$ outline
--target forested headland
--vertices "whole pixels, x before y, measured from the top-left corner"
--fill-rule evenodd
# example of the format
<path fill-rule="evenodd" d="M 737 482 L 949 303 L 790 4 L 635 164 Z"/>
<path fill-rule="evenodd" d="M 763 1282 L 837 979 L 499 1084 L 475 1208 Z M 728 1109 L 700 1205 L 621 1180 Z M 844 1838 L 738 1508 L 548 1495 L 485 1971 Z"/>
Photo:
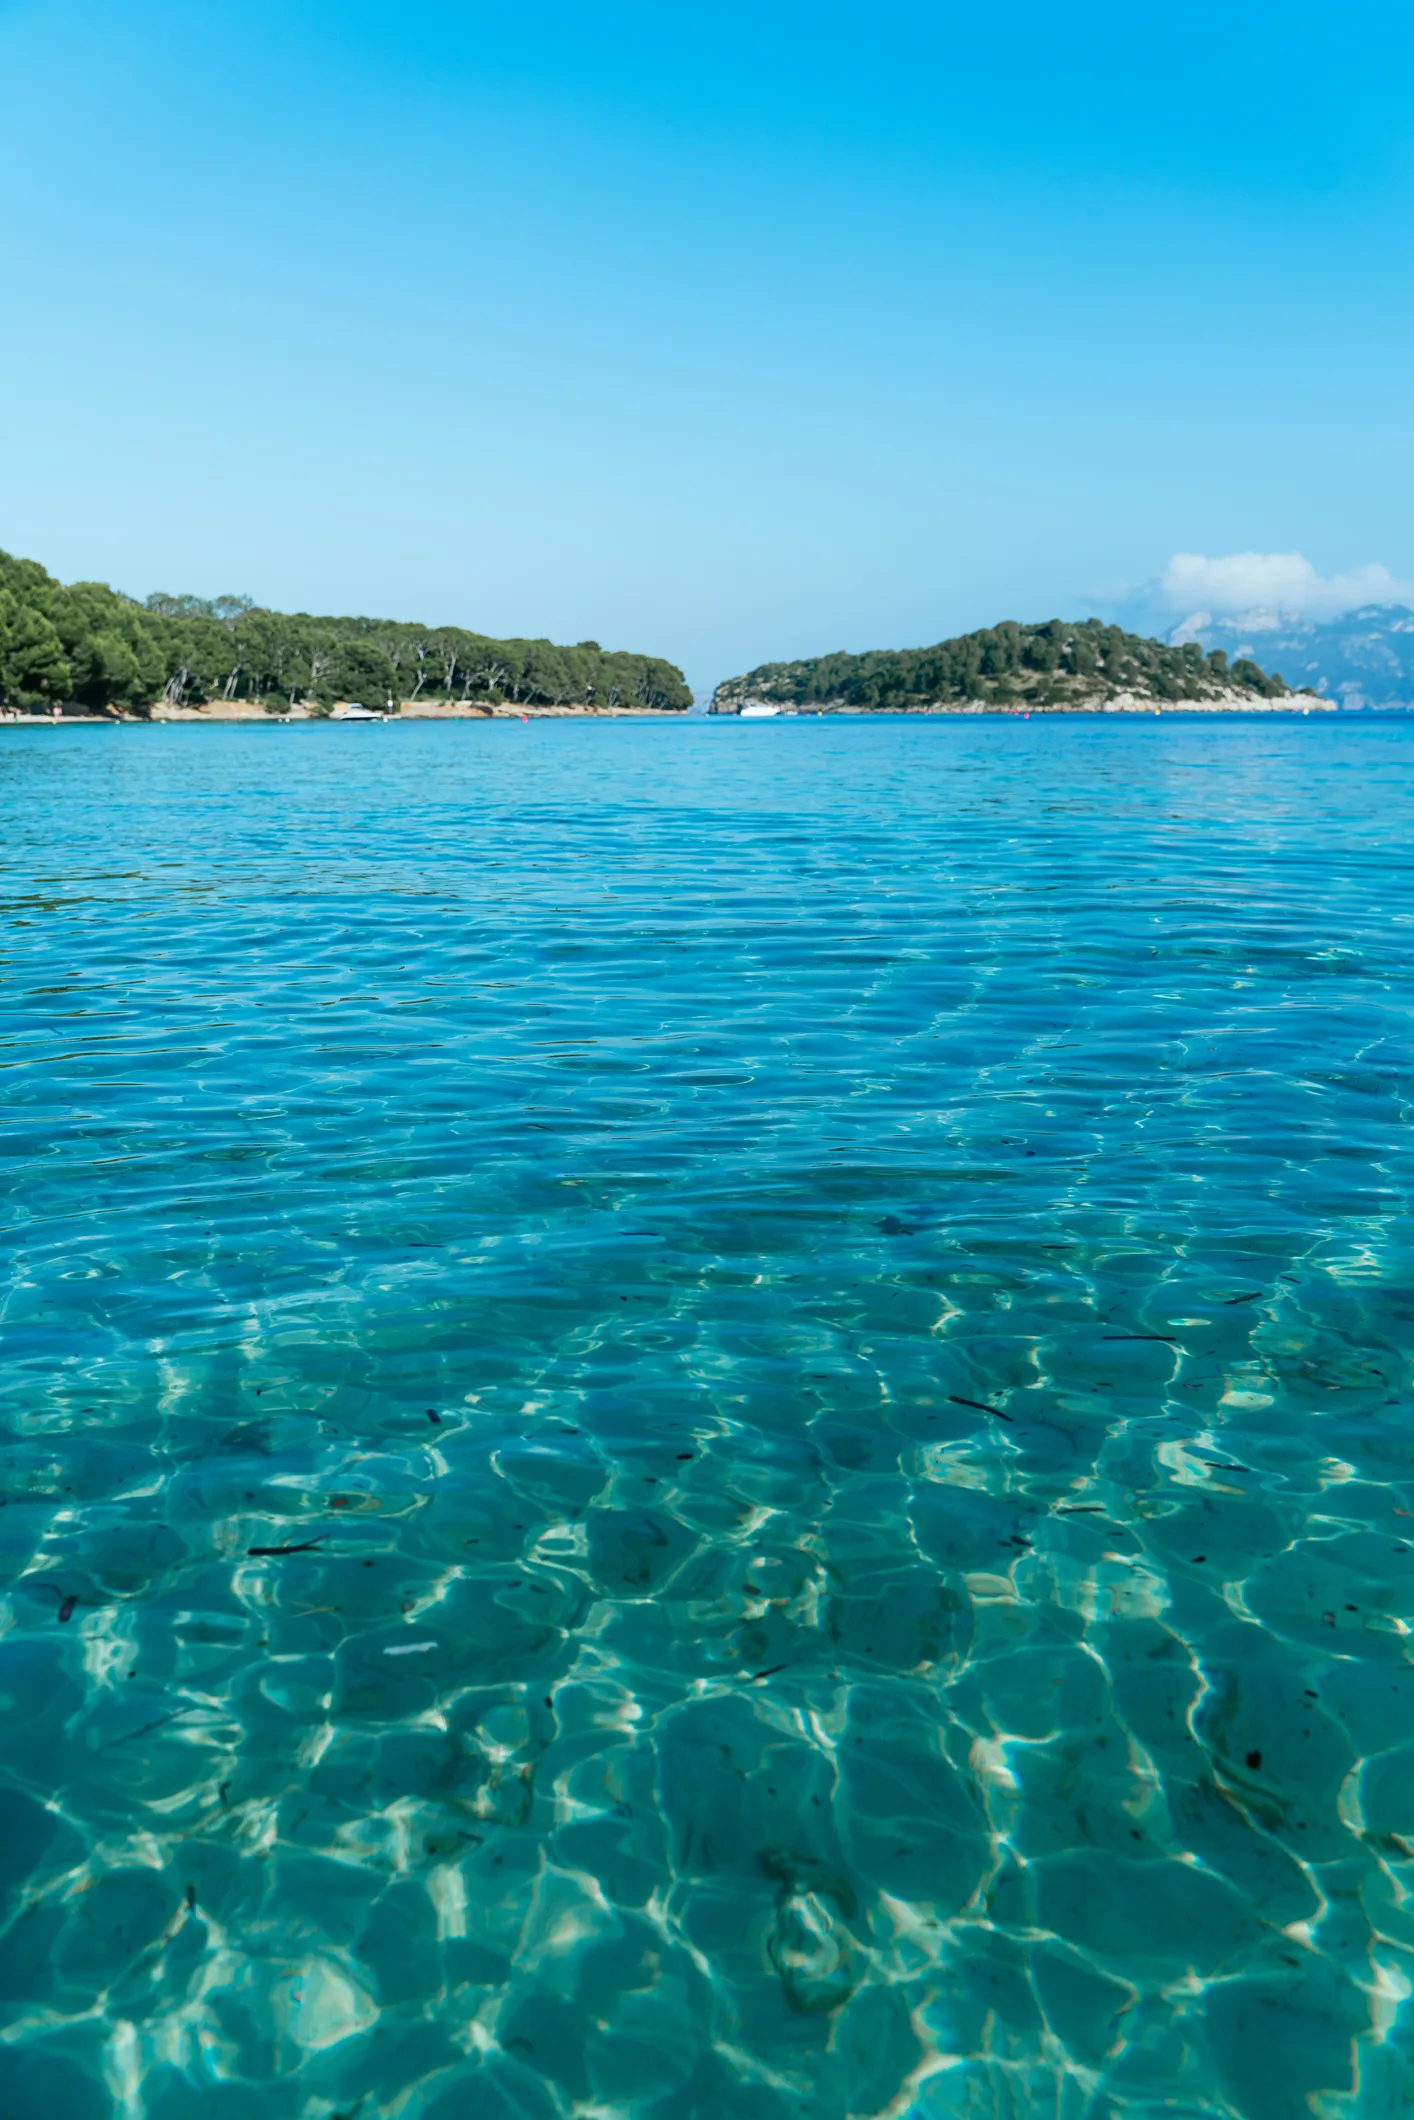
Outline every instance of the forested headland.
<path fill-rule="evenodd" d="M 1280 675 L 1268 675 L 1247 657 L 1230 662 L 1221 649 L 1206 655 L 1196 642 L 1174 647 L 1091 619 L 1082 622 L 1004 623 L 916 650 L 843 653 L 765 665 L 717 686 L 709 711 L 734 714 L 747 702 L 851 712 L 959 711 L 971 707 L 1090 711 L 1122 698 L 1159 704 L 1183 701 L 1227 705 L 1284 697 L 1288 689 Z"/>
<path fill-rule="evenodd" d="M 460 628 L 379 619 L 279 613 L 242 596 L 152 595 L 140 602 L 98 583 L 61 584 L 36 562 L 0 553 L 0 706 L 21 711 L 72 709 L 145 713 L 159 703 L 190 708 L 235 701 L 258 702 L 275 715 L 302 703 L 315 713 L 342 699 L 383 707 L 386 702 L 481 701 L 519 706 L 625 708 L 680 712 L 692 703 L 681 670 L 659 657 L 600 648 L 593 640 L 561 647 L 544 640 L 500 640 Z"/>

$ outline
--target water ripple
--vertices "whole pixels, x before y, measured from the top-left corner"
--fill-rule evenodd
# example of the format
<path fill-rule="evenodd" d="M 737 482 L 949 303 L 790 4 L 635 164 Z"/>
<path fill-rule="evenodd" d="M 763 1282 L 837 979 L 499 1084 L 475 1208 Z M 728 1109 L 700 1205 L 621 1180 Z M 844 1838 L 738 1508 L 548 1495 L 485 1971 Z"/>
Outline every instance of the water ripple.
<path fill-rule="evenodd" d="M 1410 732 L 1401 722 L 1290 722 L 1231 722 L 17 730 L 0 736 L 7 1255 L 0 1382 L 0 2103 L 10 2120 L 462 2120 L 902 2120 L 1373 2120 L 1414 2108 L 1414 1448 L 1409 1435 Z"/>

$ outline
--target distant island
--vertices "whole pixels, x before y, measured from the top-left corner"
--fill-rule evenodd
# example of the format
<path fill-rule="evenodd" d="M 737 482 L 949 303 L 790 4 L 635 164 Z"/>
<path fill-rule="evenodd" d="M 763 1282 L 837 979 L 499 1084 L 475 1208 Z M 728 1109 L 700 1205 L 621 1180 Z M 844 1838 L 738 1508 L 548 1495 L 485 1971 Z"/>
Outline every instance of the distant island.
<path fill-rule="evenodd" d="M 285 614 L 260 607 L 244 596 L 151 595 L 142 603 L 99 583 L 61 584 L 36 562 L 0 552 L 0 706 L 12 714 L 68 714 L 216 720 L 326 714 L 340 701 L 440 714 L 488 712 L 681 713 L 693 699 L 680 669 L 660 658 L 583 642 L 567 647 L 536 639 L 501 640 L 455 627 L 368 618 Z"/>
<path fill-rule="evenodd" d="M 1230 663 L 1223 649 L 1206 653 L 1200 644 L 1171 645 L 1091 619 L 1082 622 L 1004 623 L 920 649 L 845 653 L 766 665 L 717 685 L 708 711 L 715 714 L 781 711 L 914 713 L 1151 711 L 1168 706 L 1218 710 L 1331 704 L 1312 695 L 1292 695 L 1280 675 L 1269 675 L 1245 655 Z"/>

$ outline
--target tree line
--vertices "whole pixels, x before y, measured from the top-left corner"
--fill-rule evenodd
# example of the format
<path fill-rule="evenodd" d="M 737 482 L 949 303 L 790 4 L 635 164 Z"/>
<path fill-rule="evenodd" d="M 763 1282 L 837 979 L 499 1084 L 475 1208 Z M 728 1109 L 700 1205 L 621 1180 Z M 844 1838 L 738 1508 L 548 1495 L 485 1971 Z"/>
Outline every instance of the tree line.
<path fill-rule="evenodd" d="M 985 705 L 1083 706 L 1126 693 L 1158 701 L 1201 700 L 1237 690 L 1268 698 L 1284 695 L 1288 689 L 1280 675 L 1268 675 L 1247 657 L 1230 662 L 1222 649 L 1206 654 L 1197 642 L 1174 647 L 1091 619 L 1074 623 L 1053 620 L 1035 625 L 1007 622 L 922 649 L 829 654 L 816 658 L 764 665 L 717 687 L 712 711 L 734 711 L 746 698 L 807 707 L 816 704 L 861 711 L 910 711 L 921 705 L 978 702 Z"/>
<path fill-rule="evenodd" d="M 142 712 L 159 702 L 198 707 L 218 701 L 257 701 L 276 714 L 302 703 L 317 712 L 342 699 L 375 705 L 412 700 L 642 708 L 681 712 L 692 703 L 681 670 L 659 657 L 603 649 L 594 640 L 562 647 L 545 640 L 500 640 L 457 627 L 365 618 L 279 613 L 242 596 L 200 597 L 159 592 L 140 602 L 100 583 L 61 584 L 36 562 L 0 552 L 0 705 L 28 711 L 60 706 Z"/>

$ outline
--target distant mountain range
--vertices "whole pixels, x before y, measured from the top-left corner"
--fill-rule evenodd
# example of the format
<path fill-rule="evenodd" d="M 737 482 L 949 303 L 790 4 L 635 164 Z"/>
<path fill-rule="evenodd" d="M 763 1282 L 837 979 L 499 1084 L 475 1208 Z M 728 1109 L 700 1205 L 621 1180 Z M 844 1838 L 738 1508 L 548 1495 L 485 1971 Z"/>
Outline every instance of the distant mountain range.
<path fill-rule="evenodd" d="M 1331 620 L 1311 621 L 1264 610 L 1235 617 L 1196 612 L 1175 626 L 1170 613 L 1162 635 L 1172 646 L 1194 641 L 1207 650 L 1222 648 L 1232 660 L 1257 659 L 1265 670 L 1279 673 L 1289 687 L 1314 690 L 1350 709 L 1414 707 L 1414 610 L 1404 606 L 1370 605 Z"/>

